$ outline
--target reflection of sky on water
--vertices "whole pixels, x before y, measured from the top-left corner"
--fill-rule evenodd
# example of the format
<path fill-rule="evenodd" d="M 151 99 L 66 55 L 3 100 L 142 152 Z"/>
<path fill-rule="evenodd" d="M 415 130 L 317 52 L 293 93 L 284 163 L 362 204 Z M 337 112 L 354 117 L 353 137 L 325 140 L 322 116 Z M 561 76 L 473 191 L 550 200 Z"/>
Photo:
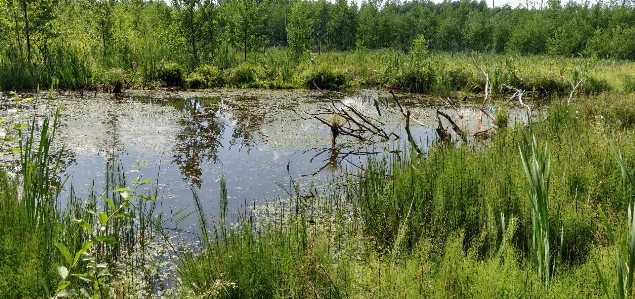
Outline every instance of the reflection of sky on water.
<path fill-rule="evenodd" d="M 362 145 L 353 138 L 337 137 L 337 150 L 331 150 L 330 129 L 306 114 L 325 109 L 331 102 L 320 93 L 309 91 L 244 91 L 223 90 L 198 93 L 191 92 L 171 93 L 132 92 L 121 98 L 106 95 L 96 98 L 60 98 L 64 105 L 57 142 L 63 143 L 68 153 L 65 172 L 69 177 L 67 184 L 80 194 L 86 194 L 95 181 L 97 195 L 101 192 L 107 162 L 112 161 L 114 154 L 125 170 L 130 171 L 135 164 L 145 164 L 141 170 L 145 178 L 158 179 L 160 205 L 167 216 L 183 208 L 187 211 L 194 210 L 190 186 L 197 191 L 209 216 L 218 215 L 220 176 L 225 175 L 229 199 L 228 210 L 230 215 L 240 213 L 247 207 L 286 196 L 290 178 L 306 187 L 312 182 L 321 183 L 345 170 L 353 172 L 365 164 L 366 155 L 356 155 L 354 151 L 383 152 L 401 147 L 406 143 L 403 118 L 395 106 L 391 96 L 373 91 L 360 91 L 348 96 L 333 94 L 350 106 L 385 123 L 384 129 L 400 136 L 399 140 Z M 436 138 L 435 128 L 437 120 L 429 99 L 403 96 L 402 101 L 425 127 L 411 122 L 411 130 L 419 146 L 425 150 Z M 475 118 L 481 113 L 472 108 L 460 108 L 464 118 L 456 122 L 472 133 L 476 130 Z M 196 223 L 196 219 L 188 219 L 178 227 L 184 228 Z M 374 105 L 376 99 L 383 113 L 379 116 Z M 456 117 L 456 111 L 443 108 L 446 113 Z M 135 175 L 128 173 L 126 181 L 130 181 Z"/>

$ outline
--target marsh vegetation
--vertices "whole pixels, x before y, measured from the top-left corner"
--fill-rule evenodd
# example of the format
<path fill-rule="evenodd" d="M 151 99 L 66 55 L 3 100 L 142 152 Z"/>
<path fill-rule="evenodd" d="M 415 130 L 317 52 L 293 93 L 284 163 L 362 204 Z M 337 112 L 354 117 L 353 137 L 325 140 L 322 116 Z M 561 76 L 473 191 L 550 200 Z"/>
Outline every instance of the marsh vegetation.
<path fill-rule="evenodd" d="M 220 2 L 195 0 L 155 1 L 12 0 L 0 3 L 0 138 L 0 298 L 402 298 L 525 297 L 579 298 L 632 296 L 635 261 L 635 178 L 635 102 L 633 10 L 631 3 L 561 4 L 558 0 L 528 6 L 489 8 L 486 2 L 364 2 L 360 6 L 342 1 L 229 0 Z"/>

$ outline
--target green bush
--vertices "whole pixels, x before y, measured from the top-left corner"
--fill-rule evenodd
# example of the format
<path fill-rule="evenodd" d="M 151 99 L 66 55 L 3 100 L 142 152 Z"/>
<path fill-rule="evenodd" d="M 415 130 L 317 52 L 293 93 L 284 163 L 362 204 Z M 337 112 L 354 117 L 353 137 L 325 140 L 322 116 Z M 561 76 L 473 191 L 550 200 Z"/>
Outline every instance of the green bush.
<path fill-rule="evenodd" d="M 225 82 L 224 77 L 223 79 L 222 72 L 215 66 L 207 65 L 203 65 L 196 70 L 196 72 L 203 76 L 203 77 L 207 83 L 207 87 L 220 87 L 224 86 Z"/>
<path fill-rule="evenodd" d="M 436 75 L 434 71 L 430 68 L 418 67 L 419 66 L 410 67 L 397 75 L 396 84 L 398 89 L 410 92 L 421 93 L 427 93 L 433 91 L 434 84 L 436 80 Z"/>
<path fill-rule="evenodd" d="M 157 75 L 157 79 L 162 82 L 163 86 L 170 87 L 181 87 L 185 86 L 184 72 L 180 65 L 176 63 L 168 63 L 159 68 Z"/>
<path fill-rule="evenodd" d="M 624 92 L 632 93 L 635 92 L 635 79 L 632 75 L 628 74 L 626 74 L 622 76 L 622 84 Z"/>
<path fill-rule="evenodd" d="M 204 76 L 199 73 L 195 72 L 189 74 L 186 80 L 186 83 L 189 88 L 197 89 L 206 88 L 208 84 L 204 77 Z"/>
<path fill-rule="evenodd" d="M 470 77 L 465 71 L 457 69 L 452 69 L 454 70 L 449 70 L 445 72 L 443 79 L 443 85 L 446 90 L 455 90 L 453 91 L 462 90 L 466 90 L 470 85 Z"/>
<path fill-rule="evenodd" d="M 346 84 L 346 80 L 345 76 L 341 71 L 337 70 L 332 70 L 327 67 L 322 66 L 310 71 L 304 80 L 304 86 L 310 89 L 315 89 L 317 84 L 317 88 L 321 89 L 330 90 L 339 90 Z"/>
<path fill-rule="evenodd" d="M 591 76 L 589 76 L 586 81 L 582 83 L 579 89 L 582 93 L 590 95 L 596 95 L 605 92 L 611 91 L 611 87 L 608 81 Z"/>
<path fill-rule="evenodd" d="M 231 70 L 228 82 L 230 85 L 240 87 L 246 85 L 250 85 L 256 82 L 256 73 L 253 66 L 247 63 L 244 63 Z"/>

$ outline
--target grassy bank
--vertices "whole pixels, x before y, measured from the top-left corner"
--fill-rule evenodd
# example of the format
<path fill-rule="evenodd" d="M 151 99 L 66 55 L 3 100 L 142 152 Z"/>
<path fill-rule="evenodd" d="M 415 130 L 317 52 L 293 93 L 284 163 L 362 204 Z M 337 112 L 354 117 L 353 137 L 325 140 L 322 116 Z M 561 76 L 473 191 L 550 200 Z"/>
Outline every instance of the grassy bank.
<path fill-rule="evenodd" d="M 528 181 L 524 171 L 519 148 L 530 133 L 523 125 L 500 130 L 485 149 L 461 147 L 435 147 L 425 157 L 405 156 L 370 162 L 359 181 L 341 182 L 322 193 L 294 194 L 290 206 L 271 204 L 267 216 L 259 222 L 245 220 L 240 227 L 211 236 L 212 246 L 180 267 L 186 285 L 198 295 L 211 294 L 223 298 L 380 298 L 545 297 L 562 298 L 603 297 L 604 293 L 598 270 L 607 282 L 607 290 L 611 296 L 617 295 L 616 249 L 624 262 L 629 252 L 627 206 L 630 199 L 625 196 L 620 169 L 612 144 L 621 151 L 627 169 L 634 169 L 635 146 L 629 113 L 619 112 L 635 102 L 631 95 L 612 95 L 595 97 L 571 106 L 555 103 L 548 110 L 546 119 L 533 124 L 533 133 L 541 150 L 545 143 L 551 171 L 550 186 L 545 207 L 546 235 L 550 245 L 548 274 L 539 271 L 538 248 L 532 238 L 535 229 Z M 599 215 L 600 208 L 612 229 L 610 234 Z"/>
<path fill-rule="evenodd" d="M 276 200 L 247 213 L 236 225 L 225 225 L 227 191 L 221 178 L 220 222 L 207 223 L 197 194 L 192 195 L 200 216 L 201 238 L 196 247 L 183 250 L 169 243 L 152 218 L 155 199 L 151 181 L 139 176 L 128 177 L 114 158 L 109 162 L 102 195 L 90 194 L 86 199 L 73 196 L 64 203 L 58 198 L 60 182 L 55 173 L 56 153 L 49 144 L 54 140 L 55 116 L 43 121 L 40 136 L 24 135 L 22 147 L 9 137 L 36 130 L 16 125 L 1 149 L 21 152 L 21 172 L 0 179 L 0 298 L 48 298 L 66 294 L 74 299 L 96 294 L 103 298 L 398 298 L 529 297 L 576 298 L 605 296 L 605 290 L 611 297 L 626 292 L 631 297 L 632 282 L 622 287 L 619 280 L 635 265 L 627 256 L 635 254 L 632 236 L 632 190 L 624 174 L 635 171 L 635 95 L 624 93 L 608 93 L 574 100 L 571 105 L 557 100 L 536 113 L 531 127 L 516 123 L 501 129 L 480 146 L 433 145 L 426 155 L 396 154 L 368 162 L 363 172 L 351 173 L 322 190 L 301 189 L 292 182 L 288 183 L 289 199 Z M 175 256 L 179 278 L 163 290 L 167 256 Z M 622 171 L 615 155 L 619 150 L 627 172 Z"/>
<path fill-rule="evenodd" d="M 64 186 L 65 180 L 57 174 L 60 163 L 61 150 L 53 145 L 60 108 L 44 118 L 31 114 L 27 123 L 16 122 L 8 131 L 3 131 L 3 140 L 0 146 L 3 154 L 19 153 L 19 166 L 3 165 L 0 169 L 0 258 L 0 298 L 53 298 L 69 296 L 73 297 L 116 298 L 147 296 L 154 291 L 161 278 L 157 273 L 164 259 L 157 257 L 165 253 L 165 249 L 151 244 L 159 244 L 163 235 L 149 216 L 153 214 L 154 208 L 152 188 L 146 193 L 144 185 L 150 182 L 137 176 L 128 181 L 127 175 L 114 156 L 107 165 L 105 179 L 101 186 L 93 187 L 85 198 L 78 197 L 73 190 L 73 186 Z M 60 198 L 61 188 L 67 188 L 68 198 Z M 20 104 L 16 101 L 17 107 L 21 114 Z"/>
<path fill-rule="evenodd" d="M 532 56 L 485 54 L 474 54 L 474 62 L 471 55 L 463 54 L 452 55 L 444 52 L 405 52 L 393 50 L 361 50 L 346 52 L 329 52 L 307 55 L 299 59 L 295 58 L 287 48 L 270 48 L 250 54 L 245 61 L 239 53 L 229 49 L 221 54 L 216 65 L 201 65 L 191 71 L 187 65 L 162 60 L 149 63 L 136 62 L 134 68 L 105 68 L 96 62 L 86 61 L 72 53 L 66 53 L 68 59 L 58 59 L 58 64 L 44 67 L 39 67 L 5 61 L 0 67 L 0 86 L 1 90 L 32 89 L 38 86 L 49 86 L 51 82 L 63 89 L 114 91 L 129 88 L 154 88 L 159 86 L 186 88 L 244 87 L 255 88 L 314 88 L 314 82 L 322 89 L 370 88 L 393 89 L 410 92 L 443 94 L 453 92 L 483 92 L 485 84 L 485 79 L 480 69 L 488 72 L 492 93 L 509 93 L 518 88 L 544 95 L 568 95 L 575 85 L 582 80 L 576 92 L 582 94 L 591 95 L 606 92 L 621 92 L 630 93 L 635 91 L 635 79 L 632 75 L 635 66 L 632 62 L 617 60 L 600 60 L 589 58 L 568 58 L 556 56 Z"/>

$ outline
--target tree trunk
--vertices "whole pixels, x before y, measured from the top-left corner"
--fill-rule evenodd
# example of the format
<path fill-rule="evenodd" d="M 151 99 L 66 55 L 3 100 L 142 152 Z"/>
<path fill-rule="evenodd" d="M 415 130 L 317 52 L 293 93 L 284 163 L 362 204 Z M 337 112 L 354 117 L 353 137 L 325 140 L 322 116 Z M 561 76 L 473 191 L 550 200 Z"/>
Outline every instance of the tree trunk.
<path fill-rule="evenodd" d="M 104 60 L 106 59 L 107 55 L 107 51 L 106 34 L 105 21 L 102 17 L 101 23 L 102 41 L 103 52 L 103 56 Z"/>
<path fill-rule="evenodd" d="M 23 49 L 21 43 L 20 32 L 18 22 L 18 14 L 17 9 L 14 9 L 14 16 L 15 24 L 16 42 L 17 42 L 16 47 L 19 49 L 20 59 L 23 59 Z"/>
<path fill-rule="evenodd" d="M 189 11 L 188 12 L 190 16 L 189 15 L 190 35 L 190 41 L 192 49 L 193 58 L 192 67 L 195 67 L 198 61 L 198 58 L 196 46 L 196 37 L 194 25 L 194 7 L 190 7 Z"/>
<path fill-rule="evenodd" d="M 247 32 L 244 32 L 243 48 L 244 50 L 244 59 L 246 62 L 247 58 L 247 43 L 248 37 Z"/>
<path fill-rule="evenodd" d="M 22 3 L 23 13 L 25 24 L 25 34 L 27 46 L 27 61 L 30 65 L 31 61 L 31 51 L 30 34 L 29 21 L 28 19 L 27 4 L 26 0 L 23 0 Z"/>

